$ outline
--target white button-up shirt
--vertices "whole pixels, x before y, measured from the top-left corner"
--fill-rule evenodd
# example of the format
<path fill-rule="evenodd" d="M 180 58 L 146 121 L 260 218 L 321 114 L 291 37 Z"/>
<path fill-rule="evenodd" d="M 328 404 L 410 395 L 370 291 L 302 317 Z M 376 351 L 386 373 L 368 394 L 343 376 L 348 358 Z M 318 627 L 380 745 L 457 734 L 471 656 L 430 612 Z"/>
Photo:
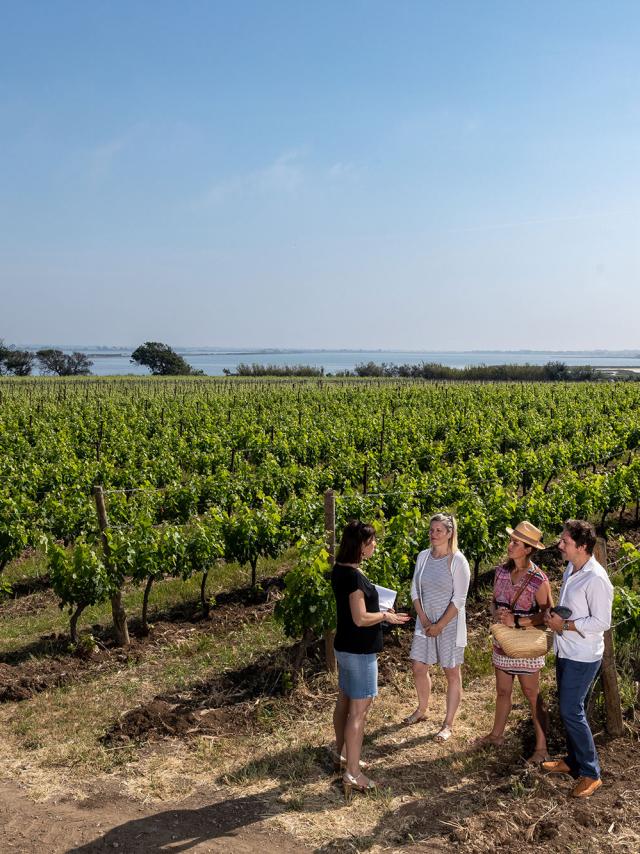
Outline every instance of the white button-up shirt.
<path fill-rule="evenodd" d="M 554 651 L 557 657 L 570 659 L 583 662 L 595 662 L 601 659 L 604 651 L 604 631 L 610 628 L 613 597 L 613 588 L 606 571 L 592 555 L 582 568 L 573 574 L 573 563 L 568 564 L 563 579 L 558 605 L 570 608 L 572 613 L 570 619 L 585 637 L 581 637 L 577 631 L 566 631 L 554 634 Z"/>

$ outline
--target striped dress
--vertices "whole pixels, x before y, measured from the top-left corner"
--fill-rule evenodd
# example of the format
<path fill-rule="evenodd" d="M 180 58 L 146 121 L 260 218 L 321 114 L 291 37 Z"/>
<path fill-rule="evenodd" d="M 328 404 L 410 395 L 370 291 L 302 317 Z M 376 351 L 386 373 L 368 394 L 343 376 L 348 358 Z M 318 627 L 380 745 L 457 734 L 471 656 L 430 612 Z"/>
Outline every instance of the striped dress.
<path fill-rule="evenodd" d="M 524 674 L 537 672 L 544 666 L 545 656 L 534 658 L 514 658 L 507 656 L 494 639 L 492 660 L 495 667 L 513 674 L 523 673 Z M 530 617 L 541 610 L 535 597 L 541 585 L 548 580 L 546 574 L 532 563 L 531 566 L 534 570 L 527 585 L 519 596 L 513 611 L 516 615 Z M 511 572 L 503 565 L 495 567 L 494 588 L 494 603 L 496 607 L 509 607 L 524 580 L 522 576 L 514 586 L 511 577 Z"/>
<path fill-rule="evenodd" d="M 453 591 L 453 582 L 450 567 L 451 555 L 446 555 L 440 559 L 429 556 L 420 577 L 418 594 L 427 617 L 433 623 L 440 619 L 452 601 Z M 438 637 L 427 637 L 418 618 L 417 620 L 410 655 L 411 659 L 427 664 L 439 664 L 445 668 L 452 668 L 463 663 L 464 655 L 464 647 L 456 645 L 458 617 L 454 617 L 444 628 Z"/>

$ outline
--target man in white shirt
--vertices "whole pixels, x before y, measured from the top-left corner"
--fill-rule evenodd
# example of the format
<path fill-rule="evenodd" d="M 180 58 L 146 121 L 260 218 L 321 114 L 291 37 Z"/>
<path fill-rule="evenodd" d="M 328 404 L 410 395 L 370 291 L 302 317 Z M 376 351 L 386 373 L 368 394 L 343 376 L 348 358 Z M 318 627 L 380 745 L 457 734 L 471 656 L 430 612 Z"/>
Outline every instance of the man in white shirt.
<path fill-rule="evenodd" d="M 571 618 L 564 620 L 557 614 L 546 612 L 545 624 L 555 632 L 554 646 L 560 715 L 566 731 L 567 753 L 566 759 L 544 762 L 542 767 L 548 772 L 571 774 L 577 781 L 571 795 L 581 798 L 589 797 L 601 786 L 600 767 L 594 741 L 585 713 L 585 704 L 591 687 L 600 669 L 604 647 L 604 631 L 610 628 L 613 596 L 613 588 L 606 571 L 593 556 L 596 537 L 592 524 L 581 520 L 567 520 L 558 545 L 564 558 L 569 561 L 563 579 L 558 605 L 571 609 Z"/>

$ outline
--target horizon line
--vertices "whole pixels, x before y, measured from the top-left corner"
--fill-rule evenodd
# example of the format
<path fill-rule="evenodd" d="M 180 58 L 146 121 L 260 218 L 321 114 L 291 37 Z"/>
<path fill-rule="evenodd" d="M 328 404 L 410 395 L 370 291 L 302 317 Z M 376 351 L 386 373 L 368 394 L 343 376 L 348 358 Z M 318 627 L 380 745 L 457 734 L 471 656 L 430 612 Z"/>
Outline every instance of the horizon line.
<path fill-rule="evenodd" d="M 550 355 L 632 355 L 640 358 L 640 348 L 620 348 L 614 349 L 598 348 L 577 350 L 544 348 L 544 349 L 523 348 L 513 349 L 489 348 L 454 349 L 399 349 L 391 347 L 354 348 L 328 347 L 224 347 L 201 345 L 203 346 L 174 346 L 172 350 L 193 355 L 256 355 L 308 353 L 400 353 L 409 355 L 422 354 L 527 354 Z M 90 354 L 98 357 L 132 352 L 137 348 L 126 345 L 72 344 L 20 344 L 15 346 L 19 349 L 36 349 L 55 348 L 65 350 L 75 349 L 87 351 L 105 351 Z"/>

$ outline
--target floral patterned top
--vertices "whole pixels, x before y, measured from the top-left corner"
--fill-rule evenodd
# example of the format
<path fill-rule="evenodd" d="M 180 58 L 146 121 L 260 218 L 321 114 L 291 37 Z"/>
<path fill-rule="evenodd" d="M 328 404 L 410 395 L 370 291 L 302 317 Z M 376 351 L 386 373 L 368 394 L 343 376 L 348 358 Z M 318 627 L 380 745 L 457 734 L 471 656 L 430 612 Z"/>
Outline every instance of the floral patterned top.
<path fill-rule="evenodd" d="M 539 569 L 533 562 L 529 569 L 529 581 L 520 594 L 512 610 L 516 614 L 520 616 L 530 616 L 540 611 L 536 596 L 539 589 L 548 580 L 546 574 Z M 494 586 L 494 603 L 496 607 L 504 607 L 511 608 L 511 603 L 525 580 L 521 578 L 515 586 L 511 579 L 511 571 L 504 565 L 495 567 Z"/>
<path fill-rule="evenodd" d="M 548 579 L 544 572 L 532 563 L 529 569 L 529 580 L 519 596 L 513 608 L 513 613 L 519 616 L 530 616 L 540 611 L 540 607 L 536 600 L 536 595 L 539 589 Z M 544 665 L 544 656 L 537 658 L 519 659 L 508 657 L 494 639 L 492 659 L 494 665 L 498 668 L 514 674 L 521 673 L 533 673 L 541 669 Z M 511 579 L 511 571 L 504 565 L 495 567 L 494 588 L 494 603 L 497 608 L 503 606 L 511 609 L 511 603 L 524 582 L 522 577 L 515 586 Z"/>

